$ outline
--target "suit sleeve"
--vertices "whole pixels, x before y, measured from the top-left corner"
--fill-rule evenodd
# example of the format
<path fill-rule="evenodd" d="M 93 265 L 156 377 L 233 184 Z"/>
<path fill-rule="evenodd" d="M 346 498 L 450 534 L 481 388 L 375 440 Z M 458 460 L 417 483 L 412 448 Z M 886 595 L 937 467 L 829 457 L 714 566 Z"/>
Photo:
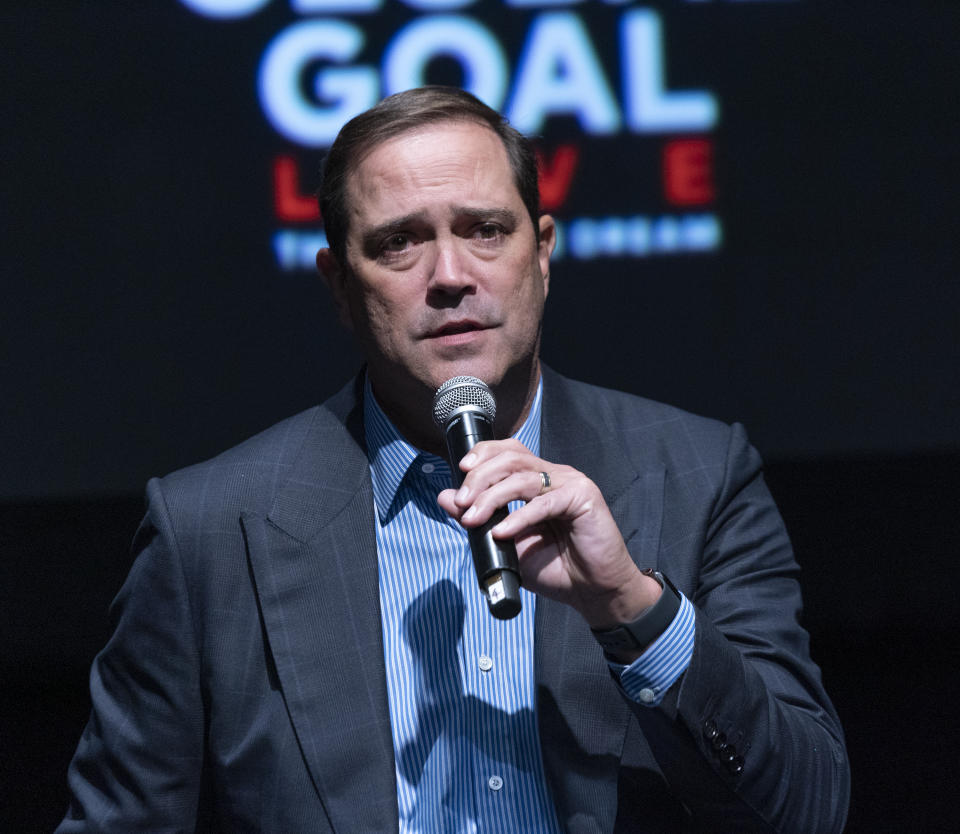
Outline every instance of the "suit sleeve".
<path fill-rule="evenodd" d="M 732 427 L 722 479 L 706 525 L 699 572 L 682 578 L 696 609 L 696 637 L 690 665 L 658 710 L 631 705 L 668 783 L 691 812 L 699 830 L 788 832 L 810 834 L 842 831 L 849 799 L 849 772 L 843 735 L 837 716 L 821 684 L 819 670 L 809 657 L 808 636 L 799 621 L 802 606 L 797 567 L 783 522 L 762 477 L 760 458 L 739 426 Z M 661 566 L 670 572 L 669 552 Z"/>
<path fill-rule="evenodd" d="M 134 540 L 135 564 L 110 610 L 115 633 L 93 664 L 90 682 L 92 712 L 69 769 L 70 806 L 57 832 L 193 831 L 196 827 L 203 762 L 204 715 L 199 679 L 199 655 L 188 591 L 176 540 L 157 481 L 148 484 L 148 512 Z"/>

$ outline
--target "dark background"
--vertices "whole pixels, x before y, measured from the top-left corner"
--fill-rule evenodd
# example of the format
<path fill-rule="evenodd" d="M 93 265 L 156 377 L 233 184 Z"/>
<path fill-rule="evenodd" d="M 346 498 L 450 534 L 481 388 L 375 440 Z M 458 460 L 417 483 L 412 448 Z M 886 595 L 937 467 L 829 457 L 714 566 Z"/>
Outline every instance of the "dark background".
<path fill-rule="evenodd" d="M 670 88 L 710 89 L 720 102 L 721 119 L 714 132 L 718 214 L 725 226 L 724 248 L 710 255 L 558 262 L 553 269 L 543 354 L 558 370 L 745 425 L 768 462 L 768 480 L 789 525 L 804 571 L 807 627 L 848 735 L 854 783 L 849 832 L 954 831 L 960 822 L 952 801 L 958 733 L 952 675 L 960 650 L 955 633 L 960 484 L 960 421 L 956 212 L 960 126 L 960 10 L 955 3 L 887 4 L 806 2 L 679 2 L 646 3 L 662 12 Z M 255 95 L 256 68 L 269 37 L 298 18 L 279 0 L 249 19 L 217 23 L 195 16 L 175 1 L 6 3 L 3 11 L 2 262 L 4 302 L 0 307 L 0 600 L 4 640 L 0 661 L 0 831 L 49 831 L 66 809 L 65 771 L 89 709 L 85 675 L 108 635 L 106 609 L 129 568 L 128 545 L 142 511 L 144 480 L 208 456 L 337 390 L 359 361 L 314 275 L 279 272 L 271 254 L 270 158 L 292 147 L 266 124 Z M 623 171 L 629 154 L 652 159 L 664 138 L 621 135 L 584 143 L 585 168 L 560 216 L 664 212 L 653 165 Z M 611 79 L 616 80 L 615 8 L 589 3 L 571 7 L 588 22 Z M 415 13 L 389 1 L 373 25 L 401 25 Z M 497 2 L 468 9 L 483 20 L 508 19 Z M 570 136 L 570 124 L 547 125 L 543 140 Z M 518 48 L 529 13 L 503 39 Z M 314 168 L 322 152 L 293 149 Z"/>

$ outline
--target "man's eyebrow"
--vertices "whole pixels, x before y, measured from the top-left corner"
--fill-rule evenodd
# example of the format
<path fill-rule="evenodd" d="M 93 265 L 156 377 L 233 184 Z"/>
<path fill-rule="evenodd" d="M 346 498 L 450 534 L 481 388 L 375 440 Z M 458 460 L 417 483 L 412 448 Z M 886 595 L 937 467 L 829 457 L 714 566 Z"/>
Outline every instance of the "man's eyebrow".
<path fill-rule="evenodd" d="M 403 231 L 411 226 L 422 222 L 423 216 L 422 212 L 416 212 L 392 219 L 363 231 L 362 238 L 364 248 L 377 245 L 382 239 L 396 233 Z"/>
<path fill-rule="evenodd" d="M 455 213 L 459 216 L 463 216 L 484 221 L 494 221 L 508 227 L 513 227 L 517 225 L 518 221 L 518 216 L 516 212 L 510 208 L 500 207 L 484 207 L 462 206 L 455 208 Z"/>

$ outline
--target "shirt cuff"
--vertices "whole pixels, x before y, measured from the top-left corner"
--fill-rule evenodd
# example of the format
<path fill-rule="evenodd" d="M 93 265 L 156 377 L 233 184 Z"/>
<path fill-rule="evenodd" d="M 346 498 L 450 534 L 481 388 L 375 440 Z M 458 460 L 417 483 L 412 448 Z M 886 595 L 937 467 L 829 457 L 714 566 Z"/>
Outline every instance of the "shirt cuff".
<path fill-rule="evenodd" d="M 681 605 L 673 620 L 667 628 L 644 652 L 641 656 L 628 666 L 608 660 L 609 667 L 629 699 L 648 707 L 654 707 L 660 704 L 667 691 L 685 671 L 689 664 L 693 653 L 695 634 L 695 622 L 694 607 L 681 592 Z"/>

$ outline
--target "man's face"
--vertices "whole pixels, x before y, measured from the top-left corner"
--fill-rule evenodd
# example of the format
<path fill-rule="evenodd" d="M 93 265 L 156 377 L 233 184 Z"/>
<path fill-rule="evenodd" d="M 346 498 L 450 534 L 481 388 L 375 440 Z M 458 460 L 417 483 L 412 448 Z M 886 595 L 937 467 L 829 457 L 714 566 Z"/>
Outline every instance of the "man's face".
<path fill-rule="evenodd" d="M 453 375 L 470 374 L 490 384 L 524 388 L 511 394 L 525 397 L 536 378 L 541 319 L 548 286 L 548 260 L 555 242 L 552 219 L 542 218 L 539 244 L 514 180 L 505 149 L 493 131 L 476 123 L 451 122 L 431 125 L 389 139 L 374 148 L 350 174 L 347 185 L 349 221 L 346 243 L 346 268 L 336 263 L 328 252 L 321 252 L 317 259 L 334 292 L 342 314 L 362 342 L 373 387 L 384 405 L 422 400 L 424 389 L 431 393 Z"/>

